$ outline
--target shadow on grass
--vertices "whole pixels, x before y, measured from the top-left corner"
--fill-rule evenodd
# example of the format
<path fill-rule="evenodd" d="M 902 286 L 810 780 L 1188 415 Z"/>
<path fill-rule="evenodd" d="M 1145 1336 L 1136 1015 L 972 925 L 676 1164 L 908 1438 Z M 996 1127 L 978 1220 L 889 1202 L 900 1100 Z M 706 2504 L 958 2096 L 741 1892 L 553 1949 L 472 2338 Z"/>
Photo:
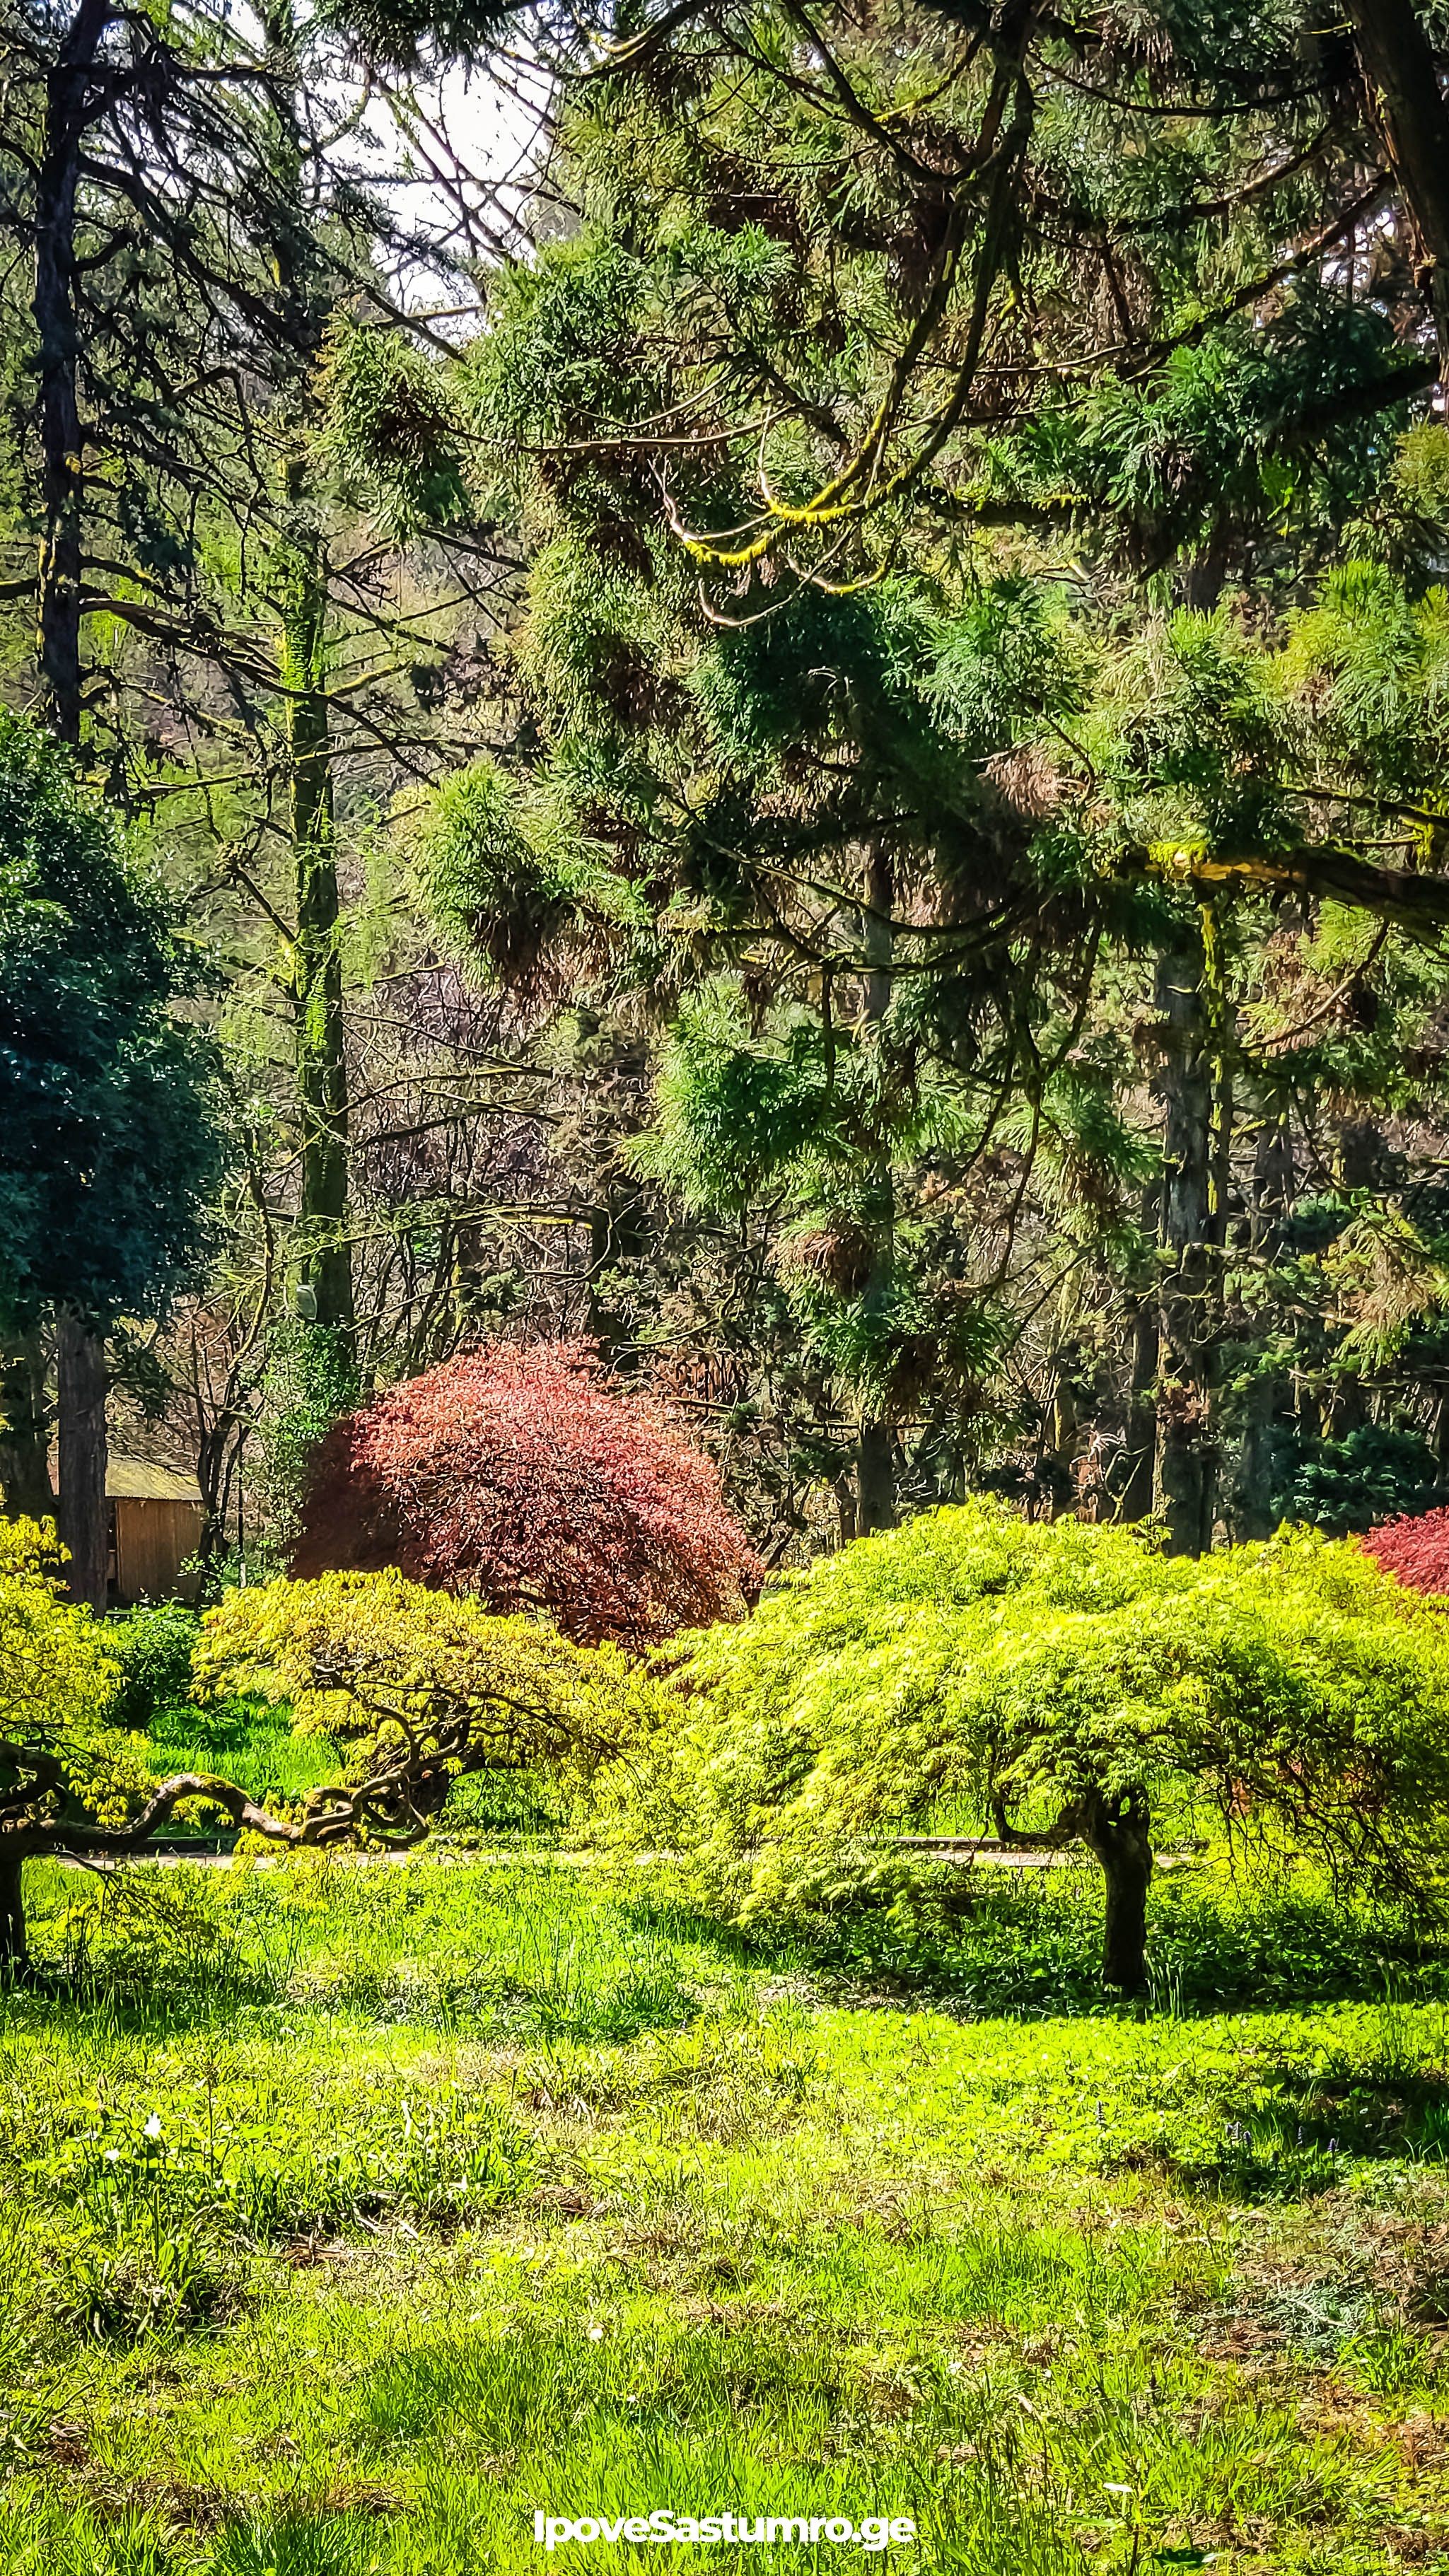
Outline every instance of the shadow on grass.
<path fill-rule="evenodd" d="M 1449 2167 L 1449 2069 L 1413 2064 L 1405 2044 L 1393 2042 L 1365 2060 L 1329 2059 L 1310 2067 L 1290 2057 L 1264 2059 L 1254 2067 L 1254 2098 L 1241 2117 L 1227 2120 L 1222 2157 L 1178 2166 L 1197 2185 L 1217 2185 L 1239 2198 L 1305 2198 L 1337 2187 L 1350 2163 L 1379 2162 Z"/>
<path fill-rule="evenodd" d="M 456 1863 L 433 1870 L 343 1869 L 312 1884 L 279 1870 L 223 1894 L 221 1873 L 130 1871 L 99 1900 L 56 1883 L 37 1910 L 37 1958 L 54 1991 L 7 2003 L 7 2013 L 105 2009 L 127 2031 L 205 2027 L 246 2010 L 305 2007 L 501 2040 L 559 2036 L 613 2043 L 694 2020 L 706 1999 L 783 1979 L 840 2003 L 927 2005 L 961 2019 L 1117 2016 L 1125 2007 L 1100 1988 L 1101 1892 L 1090 1866 L 1024 1880 L 986 1872 L 963 1906 L 959 1879 L 948 1904 L 864 1908 L 804 1927 L 731 1927 L 667 1891 L 595 1886 L 584 1871 L 532 1857 Z M 1449 1937 L 1399 1916 L 1301 1890 L 1257 1898 L 1184 1877 L 1154 1888 L 1149 1930 L 1149 1997 L 1134 2010 L 1184 2017 L 1342 2001 L 1449 2001 Z"/>
<path fill-rule="evenodd" d="M 1067 1870 L 1021 1877 L 983 1870 L 967 1904 L 957 1881 L 944 1912 L 926 1899 L 908 1915 L 901 1906 L 865 1908 L 788 1932 L 763 1928 L 731 1933 L 678 1902 L 631 1898 L 626 1908 L 641 1923 L 757 1974 L 799 1975 L 847 2000 L 929 2006 L 964 2019 L 1114 2016 L 1129 2011 L 1197 2017 L 1226 2011 L 1290 2009 L 1311 2003 L 1449 2000 L 1449 1926 L 1429 1930 L 1400 1913 L 1343 1903 L 1312 1891 L 1260 1897 L 1182 1879 L 1162 1880 L 1154 1889 L 1149 1917 L 1147 1998 L 1134 2007 L 1103 1991 L 1100 1970 L 1103 1910 L 1099 1874 L 1087 1864 Z"/>

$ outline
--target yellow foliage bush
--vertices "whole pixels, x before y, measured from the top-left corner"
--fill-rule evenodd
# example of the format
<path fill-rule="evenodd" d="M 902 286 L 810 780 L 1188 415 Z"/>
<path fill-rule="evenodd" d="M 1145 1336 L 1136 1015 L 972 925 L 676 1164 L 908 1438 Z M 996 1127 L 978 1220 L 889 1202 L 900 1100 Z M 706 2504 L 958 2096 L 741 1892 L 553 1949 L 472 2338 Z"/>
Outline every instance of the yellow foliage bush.
<path fill-rule="evenodd" d="M 348 1775 L 354 1781 L 393 1771 L 451 1779 L 468 1770 L 543 1766 L 587 1775 L 601 1758 L 616 1755 L 646 1722 L 661 1689 L 614 1647 L 584 1648 L 521 1616 L 490 1616 L 478 1604 L 409 1582 L 399 1573 L 332 1572 L 311 1580 L 284 1580 L 231 1592 L 204 1619 L 193 1666 L 196 1691 L 203 1697 L 252 1693 L 291 1707 L 297 1730 L 328 1736 L 348 1746 Z"/>
<path fill-rule="evenodd" d="M 67 1601 L 59 1574 L 62 1555 L 52 1523 L 15 1520 L 0 1523 L 0 1807 L 28 1799 L 27 1768 L 2 1749 L 47 1754 L 60 1761 L 72 1800 L 99 1824 L 121 1824 L 151 1785 L 140 1747 L 130 1735 L 106 1724 L 102 1713 L 114 1698 L 120 1667 L 106 1646 L 104 1626 L 89 1611 Z"/>

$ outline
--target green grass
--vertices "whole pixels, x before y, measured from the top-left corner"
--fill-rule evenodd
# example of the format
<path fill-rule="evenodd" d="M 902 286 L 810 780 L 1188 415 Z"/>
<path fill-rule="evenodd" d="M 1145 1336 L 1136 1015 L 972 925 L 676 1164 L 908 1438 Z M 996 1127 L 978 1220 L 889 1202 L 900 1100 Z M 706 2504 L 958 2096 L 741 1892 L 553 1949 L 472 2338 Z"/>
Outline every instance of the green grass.
<path fill-rule="evenodd" d="M 961 1948 L 951 2009 L 898 1998 L 782 1949 L 757 1956 L 695 1924 L 606 1901 L 581 1868 L 537 1854 L 503 1864 L 424 1853 L 397 1865 L 324 1861 L 132 1870 L 118 1885 L 55 1867 L 30 1874 L 36 1949 L 72 1979 L 69 1999 L 0 1999 L 0 2344 L 5 2376 L 0 2566 L 26 2576 L 449 2576 L 538 2564 L 533 2513 L 912 2514 L 923 2536 L 886 2563 L 988 2576 L 1062 2576 L 1211 2564 L 1236 2576 L 1449 2567 L 1449 2009 L 1437 2000 L 1338 1999 L 1295 2010 L 1130 2014 L 1050 2008 L 1050 1987 L 1090 1932 L 1090 1904 L 1071 1883 L 992 1896 Z M 858 2551 L 570 2548 L 561 2565 L 861 2564 Z M 1012 2017 L 973 2018 L 968 1997 L 1014 1926 L 1047 1965 Z M 1217 1898 L 1166 1896 L 1158 1948 L 1184 1985 Z M 1218 1927 L 1242 1954 L 1267 1955 L 1284 1904 Z M 1322 1958 L 1328 1915 L 1297 1899 L 1300 1953 Z"/>

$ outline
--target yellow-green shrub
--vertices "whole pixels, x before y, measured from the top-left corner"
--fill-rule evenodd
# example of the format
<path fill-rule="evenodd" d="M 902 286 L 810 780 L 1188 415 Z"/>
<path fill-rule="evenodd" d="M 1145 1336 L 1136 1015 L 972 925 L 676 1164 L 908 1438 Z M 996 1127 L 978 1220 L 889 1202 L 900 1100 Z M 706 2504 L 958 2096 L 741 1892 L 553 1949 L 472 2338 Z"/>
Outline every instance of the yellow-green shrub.
<path fill-rule="evenodd" d="M 249 1693 L 290 1704 L 297 1729 L 331 1737 L 349 1747 L 348 1776 L 354 1781 L 402 1766 L 454 1778 L 470 1769 L 550 1766 L 583 1775 L 637 1732 L 661 1689 L 614 1647 L 582 1648 L 526 1617 L 489 1615 L 474 1602 L 412 1583 L 396 1572 L 335 1574 L 232 1591 L 204 1617 L 193 1668 L 199 1695 Z"/>
<path fill-rule="evenodd" d="M 59 1574 L 61 1559 L 52 1523 L 0 1520 L 0 1819 L 17 1833 L 32 1816 L 54 1812 L 57 1794 L 42 1785 L 25 1757 L 38 1754 L 59 1762 L 71 1800 L 99 1823 L 120 1822 L 149 1784 L 143 1758 L 133 1738 L 104 1722 L 120 1676 L 117 1661 L 107 1650 L 104 1628 L 89 1611 L 67 1601 Z"/>
<path fill-rule="evenodd" d="M 1152 1835 L 1214 1815 L 1231 1834 L 1310 1852 L 1366 1885 L 1431 1896 L 1449 1847 L 1449 1618 L 1393 1583 L 1355 1546 L 1299 1531 L 1197 1560 L 1166 1557 L 1140 1533 L 1070 1522 L 1026 1523 L 996 1501 L 978 1500 L 856 1544 L 774 1590 L 750 1622 L 675 1641 L 672 1714 L 641 1759 L 606 1780 L 602 1830 L 615 1847 L 677 1850 L 695 1897 L 737 1919 L 797 1915 L 893 1891 L 909 1866 L 893 1843 L 897 1828 L 927 1822 L 945 1801 L 967 1808 L 983 1831 L 1089 1844 L 1107 1874 L 1110 1942 L 1114 1883 L 1135 1873 L 1137 1975 Z"/>

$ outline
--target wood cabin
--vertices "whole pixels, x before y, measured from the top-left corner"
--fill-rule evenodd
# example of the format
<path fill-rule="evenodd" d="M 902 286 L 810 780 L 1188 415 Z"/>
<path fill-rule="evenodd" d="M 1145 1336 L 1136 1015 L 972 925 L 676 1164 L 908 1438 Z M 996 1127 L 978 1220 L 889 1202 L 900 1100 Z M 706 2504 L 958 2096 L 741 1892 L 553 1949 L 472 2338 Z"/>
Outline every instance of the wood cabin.
<path fill-rule="evenodd" d="M 202 1531 L 202 1496 L 195 1476 L 114 1453 L 108 1460 L 106 1490 L 109 1509 L 108 1598 L 115 1605 L 128 1606 L 141 1599 L 158 1600 L 195 1597 L 196 1576 L 182 1573 L 183 1562 L 195 1553 Z"/>

